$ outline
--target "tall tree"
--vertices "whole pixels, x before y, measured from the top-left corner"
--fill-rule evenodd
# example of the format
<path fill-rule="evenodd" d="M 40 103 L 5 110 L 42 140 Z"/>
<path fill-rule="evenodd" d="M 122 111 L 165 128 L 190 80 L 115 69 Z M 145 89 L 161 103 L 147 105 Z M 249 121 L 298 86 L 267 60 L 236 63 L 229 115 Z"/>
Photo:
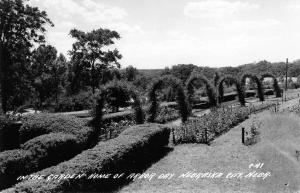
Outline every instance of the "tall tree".
<path fill-rule="evenodd" d="M 66 74 L 68 66 L 67 67 L 67 62 L 65 56 L 62 54 L 60 54 L 56 59 L 51 67 L 52 67 L 50 70 L 50 74 L 52 75 L 53 81 L 53 92 L 54 90 L 56 104 L 58 104 L 58 96 L 63 90 L 63 89 L 66 85 L 67 74 Z"/>
<path fill-rule="evenodd" d="M 132 66 L 131 65 L 125 68 L 125 77 L 127 80 L 128 81 L 133 81 L 135 80 L 138 73 L 138 70 Z"/>
<path fill-rule="evenodd" d="M 57 51 L 53 46 L 49 45 L 45 46 L 46 45 L 42 45 L 33 51 L 32 56 L 33 54 L 32 59 L 33 61 L 31 67 L 33 85 L 35 89 L 38 94 L 39 102 L 39 106 L 42 106 L 42 103 L 48 98 L 52 95 L 55 90 L 56 74 L 55 76 L 56 70 L 55 63 L 57 55 Z"/>
<path fill-rule="evenodd" d="M 85 65 L 88 64 L 88 69 L 90 70 L 90 74 L 91 80 L 90 84 L 94 93 L 96 88 L 99 84 L 99 82 L 103 83 L 104 70 L 110 67 L 115 66 L 120 69 L 120 65 L 117 60 L 122 58 L 117 49 L 111 50 L 107 49 L 107 47 L 113 45 L 115 39 L 119 39 L 120 35 L 116 31 L 112 31 L 108 29 L 104 29 L 100 28 L 101 29 L 94 30 L 86 33 L 82 31 L 75 29 L 71 30 L 70 33 L 71 36 L 77 40 L 73 45 L 73 47 L 70 53 L 72 60 L 76 60 L 75 61 Z"/>
<path fill-rule="evenodd" d="M 18 69 L 14 66 L 17 64 L 27 63 L 28 58 L 30 54 L 30 49 L 33 45 L 33 42 L 37 43 L 44 42 L 45 39 L 44 34 L 46 30 L 45 27 L 46 24 L 53 26 L 52 22 L 48 18 L 46 12 L 40 10 L 36 7 L 32 7 L 25 4 L 26 0 L 1 0 L 0 3 L 0 77 L 1 89 L 2 109 L 5 113 L 8 109 L 8 102 L 14 92 L 15 85 L 10 84 L 12 83 L 11 78 L 19 78 L 22 72 L 20 73 L 13 73 L 16 75 L 11 77 L 11 73 Z"/>

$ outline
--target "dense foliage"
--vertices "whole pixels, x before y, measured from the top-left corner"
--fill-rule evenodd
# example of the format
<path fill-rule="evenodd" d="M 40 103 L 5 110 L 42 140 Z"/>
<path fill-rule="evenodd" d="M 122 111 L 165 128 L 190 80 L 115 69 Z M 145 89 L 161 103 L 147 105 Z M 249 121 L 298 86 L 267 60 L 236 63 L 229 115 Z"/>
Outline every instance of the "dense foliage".
<path fill-rule="evenodd" d="M 270 103 L 266 103 L 256 106 L 251 106 L 250 108 L 246 107 L 240 107 L 230 108 L 228 107 L 215 109 L 201 117 L 190 120 L 178 127 L 175 127 L 174 131 L 175 139 L 176 143 L 208 143 L 216 137 L 223 133 L 227 131 L 234 126 L 248 118 L 249 113 L 256 113 L 263 110 L 271 107 L 276 104 Z"/>
<path fill-rule="evenodd" d="M 227 80 L 231 81 L 235 86 L 237 91 L 239 100 L 241 105 L 244 106 L 245 106 L 245 94 L 243 86 L 239 81 L 239 80 L 233 77 L 229 76 L 226 76 L 220 80 L 218 87 L 219 93 L 222 89 L 223 91 L 223 82 L 225 82 Z M 222 97 L 220 97 L 220 102 L 222 102 Z"/>
<path fill-rule="evenodd" d="M 258 98 L 261 100 L 259 101 L 264 101 L 264 92 L 261 80 L 255 75 L 246 73 L 246 74 L 243 75 L 241 79 L 241 83 L 244 87 L 245 86 L 246 80 L 246 78 L 250 78 L 251 81 L 255 82 L 257 88 L 257 92 Z"/>
<path fill-rule="evenodd" d="M 94 173 L 110 173 L 114 174 L 140 172 L 144 166 L 148 164 L 161 152 L 163 147 L 168 144 L 170 131 L 169 129 L 163 126 L 154 124 L 146 124 L 132 127 L 123 132 L 116 138 L 106 142 L 100 142 L 93 148 L 85 151 L 68 161 L 63 162 L 57 165 L 38 172 L 37 174 L 48 176 L 51 174 L 81 174 L 83 173 L 87 175 L 79 180 L 70 179 L 54 180 L 47 181 L 45 180 L 39 180 L 34 183 L 31 180 L 18 183 L 15 187 L 3 192 L 35 192 L 60 192 L 84 190 L 94 190 L 103 191 L 107 188 L 112 188 L 114 183 L 118 183 L 123 182 L 112 178 L 106 180 L 100 179 L 91 180 L 86 177 Z"/>
<path fill-rule="evenodd" d="M 204 75 L 200 74 L 193 73 L 189 78 L 187 81 L 186 86 L 188 93 L 188 98 L 191 104 L 191 96 L 192 96 L 194 91 L 193 90 L 193 82 L 196 80 L 200 80 L 201 82 L 201 83 L 205 84 L 206 91 L 209 101 L 210 105 L 212 106 L 216 106 L 218 102 L 217 100 L 217 96 L 215 88 L 211 82 L 210 84 L 210 82 Z"/>
<path fill-rule="evenodd" d="M 168 75 L 167 75 L 163 77 L 154 82 L 151 87 L 149 93 L 149 97 L 150 105 L 148 113 L 149 113 L 148 121 L 151 122 L 155 122 L 159 105 L 157 99 L 156 92 L 161 89 L 165 85 L 163 84 L 173 87 L 175 91 L 176 89 L 177 95 L 177 102 L 179 111 L 182 121 L 183 122 L 187 121 L 189 114 L 190 116 L 191 110 L 187 101 L 183 87 L 181 85 L 180 81 L 176 78 L 172 76 Z"/>

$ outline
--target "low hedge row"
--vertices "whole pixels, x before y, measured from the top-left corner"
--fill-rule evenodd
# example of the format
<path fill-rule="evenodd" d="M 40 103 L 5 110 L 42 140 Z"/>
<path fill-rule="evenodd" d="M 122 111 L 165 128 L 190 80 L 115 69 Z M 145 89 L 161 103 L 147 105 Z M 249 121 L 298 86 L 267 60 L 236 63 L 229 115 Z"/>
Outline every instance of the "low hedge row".
<path fill-rule="evenodd" d="M 73 116 L 66 115 L 52 114 L 42 113 L 40 114 L 36 114 L 27 116 L 22 119 L 23 124 L 19 131 L 19 139 L 21 144 L 29 140 L 41 135 L 52 133 L 56 133 L 61 132 L 67 134 L 72 134 L 76 136 L 79 144 L 86 146 L 90 145 L 85 143 L 92 141 L 91 137 L 93 132 L 93 129 L 85 125 L 86 123 L 82 120 Z"/>
<path fill-rule="evenodd" d="M 152 161 L 150 155 L 156 154 L 160 151 L 162 147 L 168 144 L 170 130 L 163 125 L 155 124 L 144 124 L 129 128 L 120 134 L 117 138 L 104 142 L 99 142 L 94 148 L 86 150 L 69 161 L 63 162 L 57 165 L 43 170 L 32 175 L 43 175 L 46 177 L 41 180 L 28 180 L 18 183 L 12 188 L 5 190 L 4 193 L 13 192 L 25 192 L 30 193 L 45 192 L 49 193 L 84 190 L 96 190 L 100 191 L 108 187 L 114 186 L 121 181 L 110 178 L 108 179 L 102 179 L 95 180 L 87 179 L 88 176 L 94 173 L 101 174 L 108 173 L 112 174 L 119 173 L 129 173 L 139 172 L 145 165 Z M 76 180 L 71 178 L 58 180 L 45 180 L 52 174 L 58 175 L 63 174 L 85 174 L 85 177 Z"/>
<path fill-rule="evenodd" d="M 61 133 L 52 133 L 50 134 L 42 135 L 28 141 L 20 147 L 21 149 L 10 150 L 0 153 L 0 190 L 8 187 L 16 183 L 16 178 L 21 175 L 24 175 L 41 170 L 42 169 L 56 164 L 62 161 L 69 159 L 79 153 L 81 149 L 78 145 L 76 137 L 73 135 Z"/>
<path fill-rule="evenodd" d="M 232 108 L 225 107 L 227 108 L 221 108 L 214 110 L 209 113 L 198 118 L 189 120 L 189 121 L 182 125 L 174 128 L 175 142 L 178 143 L 207 143 L 212 140 L 217 136 L 224 132 L 228 131 L 233 126 L 248 118 L 249 112 L 248 108 L 244 107 Z"/>
<path fill-rule="evenodd" d="M 176 143 L 208 143 L 214 139 L 214 138 L 228 130 L 249 117 L 249 113 L 256 113 L 269 108 L 276 105 L 275 103 L 264 103 L 259 105 L 248 107 L 239 107 L 231 108 L 227 107 L 214 110 L 207 114 L 198 118 L 189 120 L 184 124 L 180 126 L 174 128 L 174 136 Z"/>

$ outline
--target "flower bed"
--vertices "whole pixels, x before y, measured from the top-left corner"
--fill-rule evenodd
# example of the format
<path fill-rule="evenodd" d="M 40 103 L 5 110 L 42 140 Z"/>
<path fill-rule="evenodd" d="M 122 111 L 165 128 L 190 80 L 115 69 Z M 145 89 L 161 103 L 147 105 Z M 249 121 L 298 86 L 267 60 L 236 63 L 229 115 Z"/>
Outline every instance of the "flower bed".
<path fill-rule="evenodd" d="M 239 123 L 245 120 L 249 117 L 249 113 L 255 113 L 271 107 L 275 105 L 274 103 L 267 103 L 256 106 L 249 107 L 238 107 L 232 108 L 226 107 L 213 110 L 209 113 L 198 118 L 192 119 L 178 127 L 174 127 L 174 138 L 176 143 L 208 143 L 218 136 L 227 131 Z"/>
<path fill-rule="evenodd" d="M 167 122 L 175 120 L 179 118 L 180 118 L 180 116 L 179 111 L 173 108 L 166 106 L 164 106 L 159 108 L 158 113 L 156 118 L 156 122 L 159 123 L 163 124 Z"/>

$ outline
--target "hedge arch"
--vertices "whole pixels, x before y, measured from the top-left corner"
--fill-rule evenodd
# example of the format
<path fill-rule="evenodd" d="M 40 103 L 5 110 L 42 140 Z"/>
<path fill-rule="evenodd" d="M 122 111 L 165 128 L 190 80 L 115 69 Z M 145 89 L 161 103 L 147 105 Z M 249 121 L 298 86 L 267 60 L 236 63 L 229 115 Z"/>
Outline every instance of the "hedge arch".
<path fill-rule="evenodd" d="M 106 90 L 101 89 L 100 92 L 99 96 L 97 98 L 96 105 L 93 114 L 93 118 L 91 122 L 90 121 L 90 125 L 96 128 L 102 128 L 103 108 L 106 101 L 106 94 L 107 96 Z M 130 96 L 133 100 L 132 108 L 134 109 L 134 119 L 137 125 L 138 124 L 143 124 L 145 115 L 143 110 L 141 104 L 138 94 L 135 92 L 133 88 L 127 89 L 129 88 L 126 88 Z"/>
<path fill-rule="evenodd" d="M 206 90 L 210 105 L 214 107 L 215 105 L 216 107 L 218 103 L 217 99 L 217 95 L 214 87 L 211 83 L 204 75 L 200 74 L 192 74 L 188 80 L 187 79 L 186 87 L 188 94 L 188 100 L 190 104 L 191 102 L 191 98 L 194 92 L 193 83 L 195 80 L 199 80 L 206 85 Z"/>
<path fill-rule="evenodd" d="M 245 106 L 245 97 L 243 85 L 238 81 L 239 80 L 235 78 L 230 76 L 225 76 L 227 77 L 222 78 L 219 83 L 218 88 L 219 91 L 224 89 L 223 86 L 224 81 L 227 81 L 228 80 L 234 83 L 236 87 L 238 94 L 239 99 L 241 106 Z M 222 101 L 222 97 L 220 97 L 220 102 Z"/>
<path fill-rule="evenodd" d="M 281 90 L 278 84 L 278 82 L 275 76 L 271 74 L 267 73 L 266 74 L 262 74 L 260 80 L 262 83 L 264 79 L 265 78 L 269 77 L 273 79 L 273 84 L 274 90 L 276 97 L 281 97 Z"/>
<path fill-rule="evenodd" d="M 181 115 L 182 122 L 186 122 L 190 113 L 190 109 L 188 104 L 186 100 L 186 96 L 183 88 L 181 84 L 179 79 L 178 79 L 173 76 L 167 75 L 169 76 L 164 76 L 153 83 L 150 90 L 149 95 L 150 106 L 149 111 L 149 116 L 148 121 L 151 122 L 155 122 L 155 120 L 157 113 L 158 107 L 158 103 L 156 93 L 156 91 L 162 89 L 163 85 L 171 86 L 176 92 L 177 97 L 176 98 L 179 109 L 180 117 Z"/>
<path fill-rule="evenodd" d="M 260 101 L 264 101 L 264 93 L 261 80 L 256 76 L 252 74 L 244 74 L 241 79 L 241 83 L 244 88 L 246 81 L 247 78 L 249 78 L 254 82 L 256 83 L 257 87 L 257 95 L 260 100 Z"/>

